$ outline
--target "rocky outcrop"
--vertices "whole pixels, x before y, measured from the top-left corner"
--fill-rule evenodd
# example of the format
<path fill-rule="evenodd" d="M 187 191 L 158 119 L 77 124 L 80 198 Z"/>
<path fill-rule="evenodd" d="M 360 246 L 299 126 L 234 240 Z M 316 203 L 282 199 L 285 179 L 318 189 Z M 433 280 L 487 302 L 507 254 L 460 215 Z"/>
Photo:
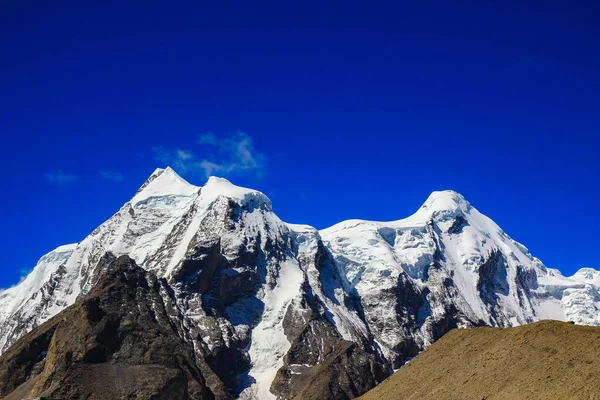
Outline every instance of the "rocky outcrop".
<path fill-rule="evenodd" d="M 128 256 L 122 256 L 108 266 L 91 292 L 75 304 L 23 337 L 0 358 L 0 398 L 11 399 L 37 397 L 52 399 L 225 399 L 231 397 L 203 359 L 198 357 L 192 346 L 180 337 L 172 323 L 160 293 L 162 283 L 152 274 L 139 267 Z"/>
<path fill-rule="evenodd" d="M 292 344 L 284 359 L 283 364 L 271 386 L 271 391 L 281 399 L 352 399 L 364 393 L 387 377 L 389 372 L 376 355 L 368 352 L 355 343 L 343 339 L 332 326 L 321 320 L 313 314 L 304 312 L 301 316 L 289 311 L 284 325 L 289 339 Z"/>

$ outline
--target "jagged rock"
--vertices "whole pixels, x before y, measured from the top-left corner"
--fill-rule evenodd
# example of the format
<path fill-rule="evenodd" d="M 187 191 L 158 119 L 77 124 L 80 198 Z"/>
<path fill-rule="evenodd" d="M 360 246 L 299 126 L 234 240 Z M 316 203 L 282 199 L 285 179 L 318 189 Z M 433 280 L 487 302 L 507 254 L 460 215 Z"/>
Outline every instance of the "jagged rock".
<path fill-rule="evenodd" d="M 355 343 L 344 340 L 332 326 L 318 319 L 310 319 L 301 330 L 290 321 L 291 327 L 285 331 L 292 344 L 284 359 L 284 366 L 278 371 L 270 390 L 280 398 L 287 399 L 352 399 L 364 393 L 387 377 L 389 373 L 375 355 L 368 353 Z M 286 316 L 286 320 L 296 320 L 298 316 Z"/>
<path fill-rule="evenodd" d="M 202 359 L 197 357 L 192 346 L 180 337 L 171 322 L 160 294 L 160 283 L 155 276 L 139 267 L 128 256 L 121 256 L 106 268 L 95 287 L 78 302 L 23 337 L 0 358 L 0 397 L 11 399 L 36 396 L 48 399 L 226 399 L 231 397 Z"/>

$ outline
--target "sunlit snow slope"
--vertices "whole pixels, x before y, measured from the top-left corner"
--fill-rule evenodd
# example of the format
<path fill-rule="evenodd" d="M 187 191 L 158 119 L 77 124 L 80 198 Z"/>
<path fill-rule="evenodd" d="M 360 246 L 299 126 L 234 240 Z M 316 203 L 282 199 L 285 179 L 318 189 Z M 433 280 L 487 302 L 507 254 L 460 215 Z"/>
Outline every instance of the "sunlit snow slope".
<path fill-rule="evenodd" d="M 447 314 L 455 314 L 455 324 L 459 327 L 467 327 L 475 325 L 512 326 L 544 319 L 571 320 L 581 324 L 598 325 L 600 321 L 598 289 L 600 274 L 596 270 L 584 269 L 569 278 L 563 277 L 559 271 L 547 268 L 522 245 L 511 239 L 499 226 L 468 203 L 463 196 L 453 191 L 433 192 L 417 213 L 405 219 L 391 222 L 378 222 L 355 220 L 346 221 L 319 232 L 334 256 L 337 265 L 343 272 L 345 285 L 349 291 L 355 291 L 362 301 L 366 319 L 377 341 L 392 360 L 399 346 L 406 346 L 406 336 L 414 338 L 418 349 L 437 340 L 439 328 L 448 322 Z M 419 294 L 421 304 L 403 301 L 407 291 Z"/>

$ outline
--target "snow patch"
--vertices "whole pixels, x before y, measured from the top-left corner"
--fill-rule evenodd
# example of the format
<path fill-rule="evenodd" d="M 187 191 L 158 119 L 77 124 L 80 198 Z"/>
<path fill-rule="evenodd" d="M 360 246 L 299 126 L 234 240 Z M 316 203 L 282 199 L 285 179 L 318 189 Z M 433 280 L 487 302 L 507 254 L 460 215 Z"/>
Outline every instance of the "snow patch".
<path fill-rule="evenodd" d="M 288 351 L 291 345 L 284 333 L 283 326 L 283 321 L 285 314 L 293 299 L 299 296 L 301 286 L 304 280 L 304 275 L 298 264 L 293 260 L 287 260 L 281 264 L 276 286 L 270 290 L 267 283 L 262 289 L 264 296 L 262 300 L 265 306 L 261 321 L 252 331 L 252 338 L 249 353 L 252 365 L 245 378 L 246 382 L 254 382 L 240 394 L 240 399 L 254 399 L 258 400 L 275 399 L 274 395 L 270 392 L 270 386 L 278 371 L 283 365 L 283 358 Z"/>

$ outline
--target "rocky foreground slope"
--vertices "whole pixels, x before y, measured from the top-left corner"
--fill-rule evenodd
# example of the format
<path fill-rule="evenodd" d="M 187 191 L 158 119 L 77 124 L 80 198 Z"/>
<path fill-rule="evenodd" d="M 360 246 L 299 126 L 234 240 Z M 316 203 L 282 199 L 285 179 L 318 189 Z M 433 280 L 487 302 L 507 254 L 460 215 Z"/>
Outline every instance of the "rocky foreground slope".
<path fill-rule="evenodd" d="M 581 326 L 557 321 L 547 320 L 507 329 L 482 327 L 467 330 L 461 329 L 453 330 L 407 364 L 381 384 L 360 398 L 362 400 L 398 399 L 500 400 L 539 399 L 600 399 L 600 327 Z"/>
<path fill-rule="evenodd" d="M 349 220 L 319 232 L 310 226 L 286 224 L 274 212 L 269 198 L 257 191 L 238 187 L 223 179 L 211 177 L 203 187 L 190 185 L 169 168 L 156 170 L 131 200 L 81 242 L 61 247 L 43 257 L 23 283 L 0 293 L 0 352 L 6 352 L 18 339 L 90 293 L 112 260 L 125 254 L 161 283 L 160 298 L 176 310 L 168 314 L 179 335 L 193 350 L 196 359 L 205 362 L 232 397 L 245 399 L 310 398 L 303 390 L 310 386 L 322 398 L 343 399 L 359 396 L 454 327 L 513 326 L 548 318 L 591 324 L 600 324 L 600 273 L 587 268 L 568 278 L 540 262 L 455 191 L 434 192 L 413 216 L 389 223 Z"/>
<path fill-rule="evenodd" d="M 75 304 L 24 336 L 0 358 L 0 396 L 8 400 L 39 397 L 50 399 L 195 399 L 229 398 L 229 393 L 204 360 L 195 356 L 193 347 L 178 334 L 178 327 L 171 322 L 170 315 L 177 310 L 164 301 L 160 293 L 165 287 L 153 274 L 147 273 L 126 256 L 122 256 L 107 267 L 94 289 Z"/>

